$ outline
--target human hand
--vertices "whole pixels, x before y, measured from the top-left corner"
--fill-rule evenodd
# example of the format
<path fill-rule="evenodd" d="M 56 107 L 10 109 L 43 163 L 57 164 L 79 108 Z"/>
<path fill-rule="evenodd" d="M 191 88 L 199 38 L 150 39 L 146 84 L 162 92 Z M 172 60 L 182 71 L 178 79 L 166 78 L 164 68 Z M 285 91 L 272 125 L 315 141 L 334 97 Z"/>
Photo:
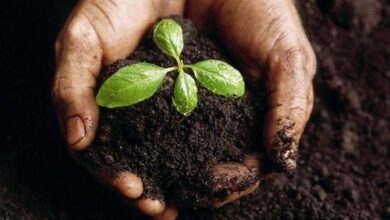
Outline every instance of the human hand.
<path fill-rule="evenodd" d="M 263 141 L 270 159 L 272 171 L 283 171 L 292 174 L 296 168 L 298 144 L 313 107 L 313 89 L 312 82 L 316 69 L 316 59 L 312 48 L 305 34 L 295 7 L 293 0 L 248 0 L 244 1 L 230 0 L 200 0 L 198 1 L 189 1 L 186 10 L 187 16 L 194 22 L 198 29 L 208 32 L 215 31 L 224 44 L 241 66 L 241 70 L 247 74 L 247 78 L 254 84 L 261 82 L 266 85 L 268 106 L 268 111 L 264 128 Z"/>
<path fill-rule="evenodd" d="M 81 0 L 75 7 L 58 37 L 55 45 L 56 55 L 56 73 L 53 86 L 52 94 L 54 102 L 57 108 L 61 129 L 69 146 L 70 153 L 77 159 L 75 152 L 83 150 L 90 145 L 95 136 L 98 120 L 98 108 L 95 102 L 95 92 L 96 80 L 102 66 L 110 64 L 118 59 L 127 57 L 136 47 L 147 29 L 161 16 L 176 15 L 184 15 L 185 0 L 170 1 L 146 0 L 142 1 L 132 0 Z M 112 188 L 125 197 L 134 200 L 137 207 L 143 212 L 158 219 L 174 219 L 178 213 L 174 207 L 167 207 L 165 203 L 157 200 L 147 199 L 139 199 L 143 191 L 143 184 L 139 177 L 129 172 L 120 173 L 116 178 L 109 178 L 106 174 L 87 168 L 98 180 Z M 241 164 L 229 164 L 217 165 L 213 170 L 215 180 L 226 177 L 231 184 L 233 189 L 236 180 L 244 179 L 249 176 L 257 175 L 259 162 L 250 157 Z M 258 182 L 242 192 L 234 192 L 223 200 L 213 202 L 216 207 L 228 202 L 254 190 L 257 186 Z M 220 190 L 224 190 L 227 186 L 214 186 Z"/>
<path fill-rule="evenodd" d="M 60 125 L 68 144 L 71 152 L 83 150 L 91 143 L 94 138 L 98 120 L 98 108 L 95 102 L 95 92 L 96 80 L 102 66 L 110 64 L 118 59 L 127 57 L 137 46 L 143 35 L 158 17 L 171 14 L 182 14 L 184 6 L 184 1 L 176 1 L 168 4 L 163 1 L 146 0 L 142 1 L 132 0 L 80 0 L 73 10 L 57 39 L 55 47 L 57 65 L 52 94 L 59 116 Z M 149 215 L 156 215 L 165 211 L 165 215 L 176 215 L 170 208 L 166 208 L 164 202 L 150 199 L 139 199 L 143 191 L 143 185 L 140 177 L 128 172 L 123 172 L 113 179 L 101 172 L 89 170 L 97 179 L 115 190 L 125 197 L 134 200 L 137 207 L 143 212 Z"/>

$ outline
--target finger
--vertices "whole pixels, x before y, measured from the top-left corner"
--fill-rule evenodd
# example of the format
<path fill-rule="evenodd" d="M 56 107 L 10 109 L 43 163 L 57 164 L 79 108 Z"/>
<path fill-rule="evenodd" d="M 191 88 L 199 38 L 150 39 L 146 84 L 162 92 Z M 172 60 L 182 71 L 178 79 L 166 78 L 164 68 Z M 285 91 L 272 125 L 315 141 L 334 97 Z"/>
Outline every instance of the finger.
<path fill-rule="evenodd" d="M 116 191 L 120 195 L 128 199 L 137 199 L 142 195 L 143 191 L 143 184 L 141 178 L 134 174 L 125 170 L 114 177 L 108 175 L 104 172 L 97 172 L 91 168 L 81 160 L 79 155 L 71 151 L 70 154 L 73 159 L 80 165 L 86 168 L 88 172 L 89 172 L 94 176 L 96 180 L 107 187 Z"/>
<path fill-rule="evenodd" d="M 178 211 L 176 207 L 172 206 L 168 206 L 162 213 L 157 215 L 153 217 L 156 220 L 174 220 L 176 219 L 178 215 Z"/>
<path fill-rule="evenodd" d="M 247 195 L 251 193 L 257 188 L 259 184 L 260 170 L 260 163 L 258 158 L 254 156 L 249 156 L 244 159 L 242 163 L 234 163 L 222 164 L 218 165 L 213 168 L 213 181 L 212 185 L 213 189 L 213 193 L 217 198 L 219 194 L 225 196 L 222 198 L 218 198 L 213 202 L 213 206 L 219 207 L 227 203 L 235 200 L 243 196 Z"/>
<path fill-rule="evenodd" d="M 149 216 L 155 216 L 161 214 L 162 214 L 165 209 L 165 203 L 159 200 L 155 199 L 148 198 L 144 198 L 137 201 L 136 202 L 136 206 L 140 211 Z"/>
<path fill-rule="evenodd" d="M 264 140 L 271 160 L 276 171 L 284 171 L 291 174 L 295 171 L 298 152 L 298 144 L 310 115 L 313 104 L 312 81 L 316 67 L 314 54 L 309 45 L 301 46 L 296 46 L 286 50 L 283 48 L 276 48 L 275 53 L 269 56 L 274 57 L 268 61 L 269 71 L 266 84 L 267 86 L 269 110 L 266 117 Z"/>
<path fill-rule="evenodd" d="M 138 198 L 142 195 L 143 191 L 143 184 L 141 178 L 134 174 L 125 170 L 114 177 L 109 176 L 104 172 L 97 172 L 90 167 L 81 160 L 79 155 L 72 151 L 71 150 L 70 154 L 73 159 L 80 165 L 86 168 L 98 182 L 111 189 L 127 200 L 127 199 L 139 199 L 135 202 L 136 207 L 142 212 L 146 214 L 151 216 L 159 214 L 163 212 L 165 208 L 165 204 L 157 200 L 145 199 L 140 199 Z M 172 210 L 167 210 L 167 216 L 171 215 Z"/>
<path fill-rule="evenodd" d="M 123 172 L 111 180 L 111 183 L 110 183 L 115 190 L 122 195 L 130 199 L 135 199 L 141 196 L 143 192 L 143 184 L 141 178 L 129 172 Z"/>
<path fill-rule="evenodd" d="M 143 184 L 141 179 L 136 175 L 129 172 L 123 172 L 113 178 L 101 173 L 97 175 L 95 175 L 100 182 L 105 185 L 112 189 L 114 189 L 117 193 L 125 198 L 130 199 L 139 199 L 135 201 L 136 207 L 143 213 L 149 216 L 154 216 L 163 214 L 167 217 L 165 219 L 169 219 L 168 217 L 173 216 L 175 209 L 173 208 L 169 208 L 165 209 L 166 207 L 164 202 L 156 199 L 146 198 L 139 198 L 143 192 Z"/>
<path fill-rule="evenodd" d="M 98 115 L 98 110 L 94 100 L 94 96 L 95 80 L 97 75 L 100 70 L 102 50 L 93 43 L 97 41 L 96 33 L 94 33 L 87 22 L 78 22 L 80 23 L 69 22 L 69 31 L 61 34 L 62 42 L 56 43 L 56 56 L 58 60 L 52 93 L 53 99 L 56 105 L 60 120 L 60 125 L 65 134 L 68 145 L 75 150 L 81 150 L 88 146 L 94 137 L 94 133 L 96 128 Z"/>
<path fill-rule="evenodd" d="M 134 203 L 138 210 L 145 214 L 149 216 L 156 216 L 156 219 L 160 219 L 165 220 L 175 219 L 178 213 L 176 208 L 172 206 L 166 207 L 165 203 L 162 201 L 149 198 L 139 198 L 143 192 L 143 184 L 141 178 L 134 174 L 130 172 L 125 171 L 120 173 L 116 176 L 112 177 L 108 175 L 104 172 L 97 172 L 93 170 L 88 166 L 80 159 L 79 155 L 74 152 L 70 152 L 71 157 L 73 157 L 77 163 L 86 168 L 95 178 L 99 182 L 105 186 L 116 191 L 118 194 L 124 198 L 133 200 L 134 199 L 138 199 Z"/>
<path fill-rule="evenodd" d="M 136 199 L 140 197 L 142 195 L 143 191 L 143 184 L 141 178 L 140 178 L 136 175 L 126 171 L 121 173 L 115 177 L 111 177 L 107 175 L 104 173 L 97 173 L 93 171 L 89 170 L 95 177 L 99 182 L 108 187 L 114 190 L 120 195 L 126 198 L 131 199 Z"/>

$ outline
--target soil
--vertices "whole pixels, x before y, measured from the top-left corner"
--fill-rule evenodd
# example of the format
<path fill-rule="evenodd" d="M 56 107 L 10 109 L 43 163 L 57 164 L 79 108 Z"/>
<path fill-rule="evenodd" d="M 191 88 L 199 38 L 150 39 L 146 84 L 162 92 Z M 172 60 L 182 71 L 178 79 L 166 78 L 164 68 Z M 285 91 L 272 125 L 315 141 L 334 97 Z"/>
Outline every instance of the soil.
<path fill-rule="evenodd" d="M 390 169 L 389 134 L 390 56 L 390 3 L 386 0 L 302 0 L 299 9 L 303 22 L 318 58 L 318 70 L 314 82 L 316 99 L 313 113 L 300 146 L 300 154 L 297 172 L 292 178 L 280 175 L 264 180 L 256 193 L 217 210 L 181 210 L 180 219 L 373 219 L 390 219 Z M 53 42 L 71 6 L 70 2 L 66 12 L 60 14 L 60 1 L 0 1 L 0 71 L 1 75 L 0 86 L 0 203 L 0 219 L 144 219 L 128 206 L 128 201 L 120 202 L 114 194 L 97 183 L 67 156 L 66 148 L 58 132 L 55 111 L 50 100 L 50 88 L 54 67 Z"/>
<path fill-rule="evenodd" d="M 240 163 L 247 155 L 252 154 L 261 155 L 254 149 L 261 149 L 259 136 L 265 113 L 261 96 L 247 90 L 245 96 L 238 98 L 225 98 L 211 93 L 204 88 L 199 86 L 198 98 L 200 103 L 190 116 L 185 117 L 176 111 L 172 103 L 174 81 L 178 73 L 176 71 L 168 74 L 162 86 L 152 98 L 137 104 L 127 107 L 115 109 L 101 108 L 99 125 L 95 141 L 82 155 L 84 161 L 95 169 L 101 170 L 114 176 L 123 171 L 129 171 L 138 175 L 142 178 L 145 189 L 143 196 L 163 200 L 165 197 L 181 207 L 196 206 L 209 206 L 213 199 L 223 199 L 230 191 L 229 186 L 235 184 L 230 181 L 223 182 L 220 177 L 217 183 L 212 177 L 214 165 L 226 163 Z M 194 63 L 208 59 L 227 60 L 221 50 L 211 41 L 197 32 L 191 21 L 173 17 L 182 26 L 184 38 L 184 49 L 180 57 L 187 64 Z M 152 38 L 152 28 L 139 47 L 125 60 L 119 60 L 101 73 L 99 81 L 102 82 L 119 69 L 125 66 L 140 62 L 148 62 L 167 68 L 175 65 L 175 60 L 169 57 L 156 47 Z M 240 177 L 234 181 L 238 184 L 234 189 L 240 191 L 245 189 L 259 180 L 260 174 L 246 179 Z M 213 185 L 218 185 L 222 190 L 213 191 Z M 190 69 L 186 69 L 187 73 L 192 73 Z"/>

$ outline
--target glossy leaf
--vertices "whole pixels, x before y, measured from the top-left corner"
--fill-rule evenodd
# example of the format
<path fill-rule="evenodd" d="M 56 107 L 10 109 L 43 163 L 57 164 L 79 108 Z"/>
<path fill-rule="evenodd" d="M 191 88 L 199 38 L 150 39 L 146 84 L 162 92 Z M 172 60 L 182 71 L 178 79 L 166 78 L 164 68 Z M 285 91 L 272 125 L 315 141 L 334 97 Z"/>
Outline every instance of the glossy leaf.
<path fill-rule="evenodd" d="M 182 71 L 181 71 L 178 76 L 175 83 L 174 92 L 173 103 L 177 111 L 181 113 L 186 116 L 187 116 L 194 110 L 197 105 L 198 101 L 197 94 L 197 87 L 195 81 L 191 76 L 186 73 Z"/>
<path fill-rule="evenodd" d="M 245 84 L 242 76 L 240 72 L 228 64 L 222 61 L 214 60 L 206 60 L 190 65 L 186 66 L 193 69 L 196 78 L 201 84 L 203 86 L 210 91 L 216 94 L 228 97 L 235 96 L 243 96 L 245 92 Z"/>
<path fill-rule="evenodd" d="M 97 95 L 96 100 L 98 105 L 109 108 L 113 108 L 127 106 L 140 102 L 152 96 L 158 89 L 161 85 L 167 72 L 165 69 L 150 63 L 137 63 L 120 69 L 107 79 L 101 87 Z"/>
<path fill-rule="evenodd" d="M 181 58 L 179 58 L 184 46 L 182 29 L 178 23 L 171 19 L 162 19 L 156 26 L 154 30 L 153 37 L 153 39 L 157 46 L 165 53 L 173 57 L 178 61 Z"/>

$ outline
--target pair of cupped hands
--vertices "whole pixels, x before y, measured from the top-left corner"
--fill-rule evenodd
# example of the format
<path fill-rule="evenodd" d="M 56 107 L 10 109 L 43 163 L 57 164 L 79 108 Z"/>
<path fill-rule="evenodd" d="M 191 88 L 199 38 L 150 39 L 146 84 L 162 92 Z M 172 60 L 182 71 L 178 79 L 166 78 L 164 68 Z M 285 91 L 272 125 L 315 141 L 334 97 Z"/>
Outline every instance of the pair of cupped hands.
<path fill-rule="evenodd" d="M 60 126 L 69 146 L 71 154 L 87 148 L 94 138 L 98 122 L 99 112 L 95 100 L 96 80 L 101 68 L 121 58 L 126 58 L 137 46 L 145 33 L 157 19 L 163 16 L 179 15 L 190 19 L 201 32 L 216 34 L 225 47 L 233 57 L 249 82 L 266 85 L 268 109 L 263 134 L 259 134 L 267 151 L 272 170 L 279 171 L 294 172 L 296 165 L 298 143 L 313 108 L 313 92 L 312 81 L 316 68 L 315 56 L 303 29 L 293 0 L 141 0 L 80 0 L 73 10 L 58 37 L 55 47 L 57 65 L 52 94 L 59 116 Z M 142 180 L 136 175 L 129 172 L 120 173 L 115 179 L 95 170 L 89 170 L 97 179 L 113 189 L 126 198 L 133 200 L 135 205 L 140 211 L 157 219 L 176 219 L 177 211 L 173 204 L 169 205 L 164 202 L 141 197 L 143 190 Z M 259 175 L 257 167 L 259 163 L 256 156 L 250 156 L 240 164 L 224 164 L 216 165 L 213 170 L 214 178 L 250 178 L 254 175 Z M 224 200 L 211 201 L 217 208 L 253 191 L 259 186 L 259 181 L 243 191 L 230 193 Z"/>

